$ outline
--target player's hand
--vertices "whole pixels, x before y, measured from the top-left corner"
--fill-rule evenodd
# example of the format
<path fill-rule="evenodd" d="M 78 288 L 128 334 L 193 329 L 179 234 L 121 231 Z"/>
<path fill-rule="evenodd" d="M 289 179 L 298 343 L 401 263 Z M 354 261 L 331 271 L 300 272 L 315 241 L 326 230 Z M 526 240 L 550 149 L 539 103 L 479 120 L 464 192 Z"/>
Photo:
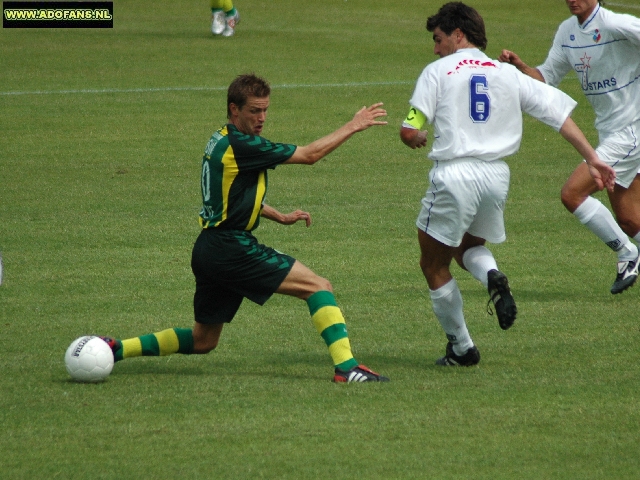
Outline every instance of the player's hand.
<path fill-rule="evenodd" d="M 400 137 L 403 143 L 413 149 L 426 147 L 427 143 L 427 136 L 428 132 L 425 130 L 421 130 L 409 128 L 403 126 L 400 130 Z"/>
<path fill-rule="evenodd" d="M 414 139 L 413 143 L 411 146 L 412 149 L 425 147 L 427 144 L 427 136 L 428 132 L 425 130 L 423 131 L 419 131 L 419 132 Z"/>
<path fill-rule="evenodd" d="M 613 192 L 615 185 L 616 174 L 614 169 L 599 159 L 596 161 L 588 162 L 589 171 L 599 190 L 606 188 L 609 192 Z"/>
<path fill-rule="evenodd" d="M 498 62 L 499 61 L 503 63 L 508 63 L 513 65 L 520 69 L 524 64 L 524 63 L 517 54 L 509 50 L 503 49 L 501 54 L 498 58 Z"/>
<path fill-rule="evenodd" d="M 292 225 L 301 220 L 305 221 L 307 227 L 311 226 L 311 217 L 309 213 L 301 210 L 296 210 L 296 211 L 283 215 L 282 219 L 279 223 L 286 225 Z"/>
<path fill-rule="evenodd" d="M 374 125 L 387 125 L 388 121 L 382 121 L 376 120 L 380 117 L 388 115 L 385 109 L 379 108 L 384 104 L 380 102 L 381 103 L 376 103 L 368 107 L 364 106 L 356 113 L 351 122 L 356 132 L 362 131 Z"/>
<path fill-rule="evenodd" d="M 512 63 L 512 60 L 519 58 L 515 53 L 506 49 L 503 49 L 500 56 L 498 57 L 498 61 L 502 62 L 503 63 Z"/>

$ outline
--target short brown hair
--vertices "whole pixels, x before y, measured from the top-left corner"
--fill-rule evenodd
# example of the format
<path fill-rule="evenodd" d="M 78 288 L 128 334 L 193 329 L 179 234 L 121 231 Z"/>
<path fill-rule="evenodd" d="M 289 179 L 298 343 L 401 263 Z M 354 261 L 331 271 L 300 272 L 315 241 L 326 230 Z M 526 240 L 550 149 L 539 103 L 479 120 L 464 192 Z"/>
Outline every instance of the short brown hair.
<path fill-rule="evenodd" d="M 484 21 L 478 12 L 473 8 L 468 6 L 461 2 L 451 2 L 442 6 L 436 14 L 428 18 L 426 26 L 427 30 L 431 32 L 438 28 L 447 35 L 451 35 L 454 30 L 459 29 L 463 32 L 469 42 L 482 50 L 486 49 L 487 43 Z"/>
<path fill-rule="evenodd" d="M 246 103 L 249 96 L 260 98 L 268 97 L 270 94 L 270 86 L 266 80 L 253 74 L 243 74 L 236 77 L 229 87 L 227 97 L 227 118 L 231 118 L 230 104 L 233 103 L 241 110 Z"/>

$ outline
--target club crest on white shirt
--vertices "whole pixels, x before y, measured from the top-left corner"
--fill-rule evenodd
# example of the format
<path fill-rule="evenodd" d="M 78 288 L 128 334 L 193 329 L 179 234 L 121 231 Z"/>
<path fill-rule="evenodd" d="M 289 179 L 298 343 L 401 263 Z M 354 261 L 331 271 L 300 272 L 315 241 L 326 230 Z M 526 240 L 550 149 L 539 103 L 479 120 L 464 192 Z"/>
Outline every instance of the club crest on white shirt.
<path fill-rule="evenodd" d="M 588 80 L 590 65 L 590 61 L 592 57 L 589 57 L 585 51 L 584 56 L 580 58 L 582 63 L 578 63 L 574 66 L 577 73 L 582 75 L 582 86 L 583 90 L 587 90 L 589 84 Z"/>

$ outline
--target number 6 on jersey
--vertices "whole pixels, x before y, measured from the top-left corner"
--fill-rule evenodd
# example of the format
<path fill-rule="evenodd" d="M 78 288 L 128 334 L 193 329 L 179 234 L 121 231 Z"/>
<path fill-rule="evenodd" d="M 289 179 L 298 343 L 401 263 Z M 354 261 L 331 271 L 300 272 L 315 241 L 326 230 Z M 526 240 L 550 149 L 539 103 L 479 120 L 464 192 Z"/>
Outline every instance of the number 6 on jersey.
<path fill-rule="evenodd" d="M 470 116 L 474 123 L 486 123 L 490 115 L 490 98 L 488 94 L 488 82 L 485 75 L 473 75 L 470 79 Z"/>

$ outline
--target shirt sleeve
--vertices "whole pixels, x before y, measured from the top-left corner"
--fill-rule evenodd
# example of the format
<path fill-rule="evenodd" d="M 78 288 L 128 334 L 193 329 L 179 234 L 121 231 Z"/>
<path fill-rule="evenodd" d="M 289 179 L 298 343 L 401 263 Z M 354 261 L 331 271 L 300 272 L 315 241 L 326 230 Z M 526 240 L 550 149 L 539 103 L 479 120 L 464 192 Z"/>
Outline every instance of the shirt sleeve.
<path fill-rule="evenodd" d="M 409 102 L 411 107 L 422 113 L 426 119 L 430 124 L 434 121 L 437 103 L 438 83 L 436 74 L 431 67 L 427 66 L 423 71 L 418 80 L 413 94 Z"/>
<path fill-rule="evenodd" d="M 230 143 L 239 169 L 244 170 L 263 170 L 269 168 L 273 168 L 287 160 L 293 155 L 297 147 L 291 144 L 278 143 L 272 142 L 260 136 L 244 134 L 236 129 L 230 130 Z"/>
<path fill-rule="evenodd" d="M 516 77 L 520 85 L 520 100 L 523 111 L 546 124 L 559 131 L 578 103 L 563 92 L 556 88 L 533 79 L 517 71 Z"/>
<path fill-rule="evenodd" d="M 563 52 L 562 45 L 561 36 L 562 24 L 556 34 L 552 46 L 544 63 L 537 68 L 545 79 L 546 84 L 556 87 L 571 69 L 571 64 Z"/>
<path fill-rule="evenodd" d="M 640 49 L 640 19 L 631 15 L 608 12 L 609 14 L 607 21 L 608 25 L 611 29 L 615 38 L 619 40 L 627 40 Z"/>

